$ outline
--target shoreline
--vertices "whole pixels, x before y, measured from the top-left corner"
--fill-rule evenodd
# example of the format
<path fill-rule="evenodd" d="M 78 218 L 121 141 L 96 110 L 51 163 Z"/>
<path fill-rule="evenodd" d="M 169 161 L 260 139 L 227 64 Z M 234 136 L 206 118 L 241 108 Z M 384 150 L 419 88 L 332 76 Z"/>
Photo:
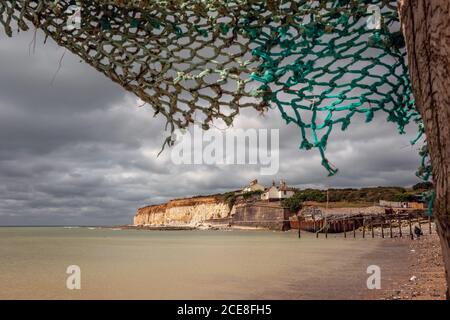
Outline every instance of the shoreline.
<path fill-rule="evenodd" d="M 421 239 L 395 238 L 391 243 L 395 241 L 405 245 L 408 250 L 407 259 L 406 263 L 402 262 L 398 263 L 399 270 L 389 282 L 387 287 L 369 292 L 364 298 L 370 300 L 445 300 L 446 285 L 445 272 L 439 238 L 436 232 L 419 237 Z M 387 239 L 388 241 L 393 239 Z"/>
<path fill-rule="evenodd" d="M 200 230 L 223 231 L 239 230 L 248 231 L 274 231 L 267 228 L 260 227 L 242 226 L 231 226 L 223 224 L 224 225 L 198 224 L 194 226 L 192 225 L 141 225 L 137 226 L 135 225 L 121 226 L 111 227 L 111 229 L 132 230 L 137 230 L 160 231 L 177 231 Z M 285 232 L 280 230 L 279 230 L 279 232 Z"/>
<path fill-rule="evenodd" d="M 407 279 L 403 281 L 401 285 L 390 292 L 386 295 L 385 299 L 392 300 L 446 300 L 445 294 L 446 288 L 445 272 L 441 248 L 438 236 L 436 232 L 422 237 L 418 240 L 410 241 L 409 247 L 410 251 L 408 275 Z"/>

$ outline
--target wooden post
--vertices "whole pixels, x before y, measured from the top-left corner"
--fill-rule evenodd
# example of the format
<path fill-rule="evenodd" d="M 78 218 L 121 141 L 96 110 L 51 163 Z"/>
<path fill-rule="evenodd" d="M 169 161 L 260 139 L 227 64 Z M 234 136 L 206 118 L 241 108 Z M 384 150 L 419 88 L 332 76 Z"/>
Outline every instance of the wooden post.
<path fill-rule="evenodd" d="M 344 231 L 344 238 L 346 238 L 346 225 L 347 219 L 343 220 L 343 222 L 344 226 L 343 224 Z"/>
<path fill-rule="evenodd" d="M 363 220 L 363 238 L 365 238 L 365 219 L 363 216 L 362 220 L 363 218 L 362 222 Z"/>
<path fill-rule="evenodd" d="M 399 231 L 400 237 L 402 237 L 402 233 L 401 220 L 402 219 L 398 218 L 399 227 Z"/>
<path fill-rule="evenodd" d="M 327 239 L 328 233 L 328 222 L 325 226 L 325 236 Z"/>
<path fill-rule="evenodd" d="M 301 220 L 300 216 L 297 216 L 298 220 L 298 238 L 301 238 L 301 234 L 300 223 L 300 218 Z"/>
<path fill-rule="evenodd" d="M 374 238 L 374 234 L 373 221 L 373 217 L 371 217 L 371 230 L 372 238 Z"/>
<path fill-rule="evenodd" d="M 355 220 L 354 218 L 352 223 L 353 227 L 353 235 L 355 239 L 356 237 L 356 225 Z"/>
<path fill-rule="evenodd" d="M 389 219 L 389 223 L 390 233 L 390 238 L 393 238 L 393 234 L 392 223 L 392 219 Z"/>
<path fill-rule="evenodd" d="M 429 234 L 433 233 L 432 232 L 431 220 L 431 216 L 428 216 L 428 220 L 429 230 Z"/>
<path fill-rule="evenodd" d="M 320 221 L 318 230 L 319 229 L 320 231 L 322 224 L 323 226 L 323 219 L 322 221 Z M 319 238 L 319 231 L 316 231 L 316 238 Z"/>
<path fill-rule="evenodd" d="M 412 241 L 414 238 L 413 231 L 412 233 L 412 228 L 411 217 L 409 213 L 408 216 L 408 220 L 410 235 Z"/>

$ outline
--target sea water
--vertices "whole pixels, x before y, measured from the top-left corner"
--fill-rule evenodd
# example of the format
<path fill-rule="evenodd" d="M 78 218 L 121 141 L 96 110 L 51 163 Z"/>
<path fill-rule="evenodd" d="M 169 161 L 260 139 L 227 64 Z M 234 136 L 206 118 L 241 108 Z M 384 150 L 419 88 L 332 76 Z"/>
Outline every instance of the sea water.
<path fill-rule="evenodd" d="M 375 264 L 381 268 L 382 286 L 387 286 L 404 273 L 406 257 L 409 250 L 404 244 L 388 239 L 367 239 L 328 235 L 328 240 L 322 235 L 318 240 L 314 235 L 303 232 L 300 240 L 296 232 L 248 231 L 163 231 L 121 230 L 105 228 L 23 227 L 1 227 L 0 232 L 0 299 L 7 299 L 327 299 L 364 298 L 368 293 L 367 282 L 367 267 Z M 70 290 L 66 284 L 68 276 L 67 267 L 77 265 L 80 271 L 80 289 Z"/>

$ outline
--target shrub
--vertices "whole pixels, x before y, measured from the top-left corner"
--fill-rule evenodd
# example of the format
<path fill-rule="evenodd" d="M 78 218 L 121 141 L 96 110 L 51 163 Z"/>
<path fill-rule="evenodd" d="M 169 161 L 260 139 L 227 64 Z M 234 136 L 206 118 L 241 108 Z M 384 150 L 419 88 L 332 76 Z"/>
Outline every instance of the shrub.
<path fill-rule="evenodd" d="M 413 194 L 405 193 L 398 193 L 393 195 L 390 200 L 392 201 L 401 202 L 405 202 L 414 201 L 415 199 L 414 195 Z"/>
<path fill-rule="evenodd" d="M 224 194 L 224 201 L 227 203 L 230 210 L 232 209 L 236 201 L 236 196 L 235 192 L 228 192 Z"/>
<path fill-rule="evenodd" d="M 326 193 L 322 192 L 324 191 L 313 189 L 307 189 L 298 193 L 301 195 L 299 196 L 302 201 L 308 201 L 325 202 L 326 200 Z"/>
<path fill-rule="evenodd" d="M 414 185 L 413 185 L 412 189 L 415 190 L 428 190 L 433 188 L 433 184 L 430 182 L 421 182 Z"/>
<path fill-rule="evenodd" d="M 292 197 L 282 200 L 281 204 L 283 207 L 288 208 L 291 212 L 296 213 L 302 208 L 303 198 L 301 193 L 295 193 Z"/>
<path fill-rule="evenodd" d="M 257 196 L 259 196 L 264 192 L 260 190 L 254 190 L 252 191 L 244 192 L 242 195 L 244 200 L 246 200 L 252 197 Z"/>

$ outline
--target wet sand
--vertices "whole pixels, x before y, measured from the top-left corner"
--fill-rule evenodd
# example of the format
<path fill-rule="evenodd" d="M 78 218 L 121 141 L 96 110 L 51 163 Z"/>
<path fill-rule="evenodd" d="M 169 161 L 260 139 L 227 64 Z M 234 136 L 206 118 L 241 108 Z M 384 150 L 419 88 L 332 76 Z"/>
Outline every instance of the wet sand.
<path fill-rule="evenodd" d="M 95 229 L 82 228 L 74 229 L 52 228 L 0 228 L 0 298 L 5 299 L 366 299 L 380 299 L 387 294 L 383 288 L 393 288 L 409 277 L 409 242 L 398 239 L 345 238 L 341 235 L 331 235 L 317 239 L 313 234 L 303 233 L 300 240 L 295 232 L 245 231 L 159 231 Z M 82 271 L 82 290 L 68 290 L 65 286 L 67 265 L 78 264 Z M 382 290 L 369 290 L 366 285 L 368 265 L 379 265 L 382 275 Z"/>

